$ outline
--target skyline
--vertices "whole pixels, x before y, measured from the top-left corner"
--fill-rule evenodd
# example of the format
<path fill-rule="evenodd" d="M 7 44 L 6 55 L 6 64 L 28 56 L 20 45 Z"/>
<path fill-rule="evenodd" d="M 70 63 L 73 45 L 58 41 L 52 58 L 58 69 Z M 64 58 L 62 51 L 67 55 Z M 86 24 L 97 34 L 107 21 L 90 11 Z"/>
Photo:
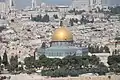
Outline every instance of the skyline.
<path fill-rule="evenodd" d="M 40 5 L 41 2 L 44 2 L 50 4 L 57 4 L 66 5 L 70 5 L 72 2 L 72 0 L 37 0 L 37 5 Z M 28 6 L 31 6 L 31 0 L 17 0 L 15 1 L 16 5 L 16 9 L 17 8 L 19 9 L 24 8 Z M 112 5 L 120 5 L 120 0 L 113 0 L 115 1 L 111 0 L 110 1 L 109 5 L 111 6 Z"/>
<path fill-rule="evenodd" d="M 50 4 L 61 4 L 61 5 L 65 4 L 70 5 L 72 1 L 73 0 L 58 0 L 60 1 L 54 0 L 37 0 L 37 5 L 40 5 L 41 2 L 44 2 Z M 16 8 L 25 8 L 27 6 L 31 6 L 31 0 L 16 0 L 15 4 L 16 2 Z"/>

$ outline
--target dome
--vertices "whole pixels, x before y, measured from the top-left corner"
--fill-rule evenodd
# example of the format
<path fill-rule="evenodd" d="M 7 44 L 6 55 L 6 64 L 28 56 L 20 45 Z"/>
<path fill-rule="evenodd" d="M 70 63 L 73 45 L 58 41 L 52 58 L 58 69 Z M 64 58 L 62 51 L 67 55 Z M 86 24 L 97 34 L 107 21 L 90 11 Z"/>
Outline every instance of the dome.
<path fill-rule="evenodd" d="M 71 32 L 65 27 L 61 27 L 61 28 L 56 29 L 52 37 L 52 41 L 73 41 L 73 36 Z"/>

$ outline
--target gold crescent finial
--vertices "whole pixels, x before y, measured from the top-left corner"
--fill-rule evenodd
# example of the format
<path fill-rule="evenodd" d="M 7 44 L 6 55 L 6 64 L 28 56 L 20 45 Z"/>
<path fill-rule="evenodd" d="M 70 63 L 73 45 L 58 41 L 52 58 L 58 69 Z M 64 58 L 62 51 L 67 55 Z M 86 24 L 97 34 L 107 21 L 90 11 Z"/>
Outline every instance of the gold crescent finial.
<path fill-rule="evenodd" d="M 68 30 L 65 26 L 61 26 L 60 28 L 56 29 L 56 31 L 54 33 L 52 37 L 52 41 L 73 41 L 73 37 L 72 32 Z"/>

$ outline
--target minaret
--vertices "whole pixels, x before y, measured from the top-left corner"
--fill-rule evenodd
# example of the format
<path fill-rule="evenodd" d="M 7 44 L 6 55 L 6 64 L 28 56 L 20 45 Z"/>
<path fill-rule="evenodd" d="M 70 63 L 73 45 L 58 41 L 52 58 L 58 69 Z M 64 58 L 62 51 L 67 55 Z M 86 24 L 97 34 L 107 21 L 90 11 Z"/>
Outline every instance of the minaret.
<path fill-rule="evenodd" d="M 5 0 L 0 0 L 0 12 L 5 12 L 5 7 L 6 5 Z"/>
<path fill-rule="evenodd" d="M 15 6 L 14 0 L 9 0 L 9 6 L 10 10 L 13 10 Z"/>
<path fill-rule="evenodd" d="M 36 7 L 36 0 L 32 0 L 32 9 L 35 9 Z"/>

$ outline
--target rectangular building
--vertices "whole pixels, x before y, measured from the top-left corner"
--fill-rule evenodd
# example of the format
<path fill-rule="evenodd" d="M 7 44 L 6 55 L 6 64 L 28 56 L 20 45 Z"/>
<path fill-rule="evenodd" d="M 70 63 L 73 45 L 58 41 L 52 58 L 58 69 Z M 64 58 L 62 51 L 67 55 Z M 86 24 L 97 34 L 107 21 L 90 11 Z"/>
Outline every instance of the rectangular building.
<path fill-rule="evenodd" d="M 6 3 L 5 0 L 0 0 L 0 12 L 5 12 L 6 7 Z"/>
<path fill-rule="evenodd" d="M 90 0 L 72 0 L 72 8 L 78 9 L 81 10 L 88 10 L 90 4 Z"/>

